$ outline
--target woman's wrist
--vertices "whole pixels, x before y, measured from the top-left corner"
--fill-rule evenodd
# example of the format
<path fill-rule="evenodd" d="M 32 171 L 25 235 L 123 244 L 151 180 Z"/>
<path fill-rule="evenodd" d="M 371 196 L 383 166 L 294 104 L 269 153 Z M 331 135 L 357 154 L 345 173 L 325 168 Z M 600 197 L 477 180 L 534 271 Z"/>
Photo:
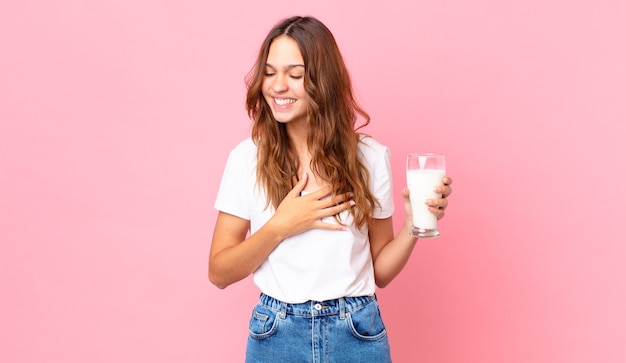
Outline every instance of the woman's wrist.
<path fill-rule="evenodd" d="M 411 233 L 413 226 L 412 219 L 410 218 L 406 218 L 408 219 L 405 219 L 404 223 L 401 229 L 400 233 L 410 237 L 413 241 L 415 241 L 419 238 L 413 236 Z"/>

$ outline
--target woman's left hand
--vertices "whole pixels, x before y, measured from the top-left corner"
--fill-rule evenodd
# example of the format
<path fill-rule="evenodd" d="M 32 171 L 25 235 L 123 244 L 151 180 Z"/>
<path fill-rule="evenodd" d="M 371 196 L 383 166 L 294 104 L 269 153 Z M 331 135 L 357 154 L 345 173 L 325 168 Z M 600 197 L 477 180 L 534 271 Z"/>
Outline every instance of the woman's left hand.
<path fill-rule="evenodd" d="M 445 210 L 448 206 L 448 199 L 447 199 L 452 192 L 452 188 L 450 186 L 452 183 L 452 179 L 446 175 L 442 180 L 443 185 L 436 188 L 436 193 L 442 194 L 442 198 L 436 199 L 431 199 L 426 201 L 426 203 L 429 207 L 430 212 L 436 215 L 438 220 L 443 218 L 445 214 Z M 404 196 L 405 212 L 408 220 L 411 221 L 412 212 L 410 204 L 409 195 L 409 191 L 405 188 L 402 192 L 403 198 Z"/>
<path fill-rule="evenodd" d="M 445 211 L 448 205 L 448 196 L 452 193 L 452 189 L 450 186 L 452 183 L 452 179 L 446 175 L 443 179 L 443 185 L 436 188 L 436 193 L 442 194 L 442 198 L 429 200 L 426 202 L 429 207 L 429 211 L 437 216 L 438 220 L 444 217 Z"/>

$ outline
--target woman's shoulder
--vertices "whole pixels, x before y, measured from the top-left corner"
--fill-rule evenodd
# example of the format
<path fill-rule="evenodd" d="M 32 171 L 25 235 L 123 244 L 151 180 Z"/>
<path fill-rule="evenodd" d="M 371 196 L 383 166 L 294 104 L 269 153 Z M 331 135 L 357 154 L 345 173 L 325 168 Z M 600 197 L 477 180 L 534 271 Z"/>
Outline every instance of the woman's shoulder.
<path fill-rule="evenodd" d="M 257 147 L 250 136 L 239 143 L 230 151 L 229 158 L 232 162 L 243 163 L 252 163 L 256 162 Z"/>
<path fill-rule="evenodd" d="M 367 135 L 360 135 L 359 149 L 366 157 L 377 155 L 384 155 L 389 151 L 388 147 L 384 145 L 372 137 Z"/>
<path fill-rule="evenodd" d="M 231 154 L 244 155 L 255 154 L 256 156 L 257 148 L 257 147 L 251 137 L 249 137 L 240 142 L 231 150 Z"/>
<path fill-rule="evenodd" d="M 256 151 L 256 145 L 252 139 L 252 137 L 248 137 L 241 141 L 235 146 L 234 150 L 245 150 L 249 151 L 252 150 Z"/>

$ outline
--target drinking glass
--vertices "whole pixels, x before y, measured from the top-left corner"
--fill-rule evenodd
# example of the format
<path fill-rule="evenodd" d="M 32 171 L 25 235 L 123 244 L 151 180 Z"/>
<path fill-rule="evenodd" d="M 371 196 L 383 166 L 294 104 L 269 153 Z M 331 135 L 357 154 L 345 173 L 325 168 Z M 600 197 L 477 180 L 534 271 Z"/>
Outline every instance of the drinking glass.
<path fill-rule="evenodd" d="M 435 191 L 436 187 L 443 185 L 443 178 L 446 174 L 445 167 L 445 155 L 428 153 L 412 153 L 407 156 L 406 172 L 407 180 L 407 186 L 410 192 L 410 198 L 413 220 L 413 225 L 410 232 L 411 236 L 422 238 L 430 238 L 439 236 L 440 233 L 437 227 L 437 216 L 429 211 L 425 201 L 429 199 L 437 199 L 443 196 Z"/>

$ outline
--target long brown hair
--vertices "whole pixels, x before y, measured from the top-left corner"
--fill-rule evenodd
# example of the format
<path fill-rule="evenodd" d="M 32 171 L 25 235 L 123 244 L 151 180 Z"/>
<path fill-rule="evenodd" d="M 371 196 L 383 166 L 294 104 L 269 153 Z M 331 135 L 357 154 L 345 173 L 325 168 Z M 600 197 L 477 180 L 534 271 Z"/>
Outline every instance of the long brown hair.
<path fill-rule="evenodd" d="M 304 87 L 310 99 L 306 117 L 310 127 L 307 143 L 312 157 L 310 168 L 313 172 L 332 187 L 335 193 L 353 192 L 356 205 L 350 211 L 357 227 L 362 228 L 371 220 L 377 201 L 369 188 L 369 173 L 360 158 L 358 147 L 362 135 L 356 131 L 370 123 L 370 117 L 358 104 L 354 98 L 350 77 L 333 35 L 325 25 L 313 17 L 292 17 L 277 24 L 270 32 L 263 43 L 254 66 L 246 78 L 247 90 L 247 111 L 253 121 L 252 138 L 258 148 L 257 180 L 267 193 L 269 204 L 276 208 L 293 187 L 293 179 L 297 178 L 298 162 L 292 151 L 284 124 L 276 121 L 262 94 L 262 84 L 270 46 L 275 38 L 285 34 L 297 42 L 305 64 Z M 363 120 L 357 125 L 359 115 Z"/>

